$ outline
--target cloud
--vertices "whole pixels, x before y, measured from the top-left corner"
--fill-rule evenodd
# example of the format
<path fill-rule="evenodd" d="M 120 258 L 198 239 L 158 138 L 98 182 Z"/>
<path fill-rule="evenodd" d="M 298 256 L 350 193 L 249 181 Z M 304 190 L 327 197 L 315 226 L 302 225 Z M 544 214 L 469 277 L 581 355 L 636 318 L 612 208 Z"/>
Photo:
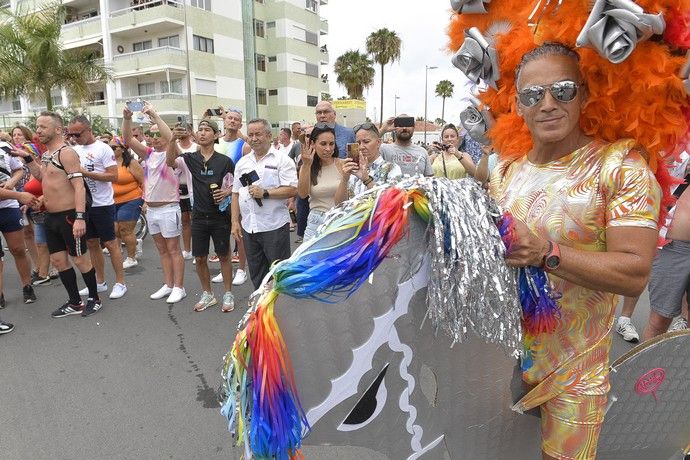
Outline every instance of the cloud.
<path fill-rule="evenodd" d="M 402 41 L 401 60 L 384 68 L 384 117 L 394 116 L 395 98 L 398 94 L 397 113 L 407 113 L 416 117 L 424 115 L 425 65 L 438 67 L 428 71 L 428 119 L 433 120 L 441 116 L 442 99 L 435 96 L 435 86 L 441 80 L 448 79 L 455 84 L 454 97 L 446 99 L 445 120 L 451 122 L 459 123 L 459 113 L 468 104 L 462 100 L 468 92 L 468 81 L 461 72 L 451 65 L 451 54 L 447 49 L 448 39 L 446 31 L 451 13 L 449 0 L 428 0 L 424 2 L 415 2 L 388 0 L 351 0 L 345 1 L 331 0 L 328 5 L 322 6 L 322 14 L 329 22 L 329 34 L 324 38 L 329 50 L 330 63 L 328 67 L 330 92 L 334 99 L 348 94 L 337 82 L 331 66 L 339 56 L 352 48 L 365 52 L 366 36 L 384 26 L 396 32 Z M 378 121 L 380 106 L 380 66 L 375 64 L 376 73 L 374 85 L 365 94 L 367 105 L 367 115 Z"/>

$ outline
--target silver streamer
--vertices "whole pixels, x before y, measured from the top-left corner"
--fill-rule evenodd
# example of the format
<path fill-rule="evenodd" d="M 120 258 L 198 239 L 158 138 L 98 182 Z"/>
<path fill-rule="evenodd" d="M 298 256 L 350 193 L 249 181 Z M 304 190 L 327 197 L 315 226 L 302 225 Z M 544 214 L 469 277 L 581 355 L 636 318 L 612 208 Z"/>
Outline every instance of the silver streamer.
<path fill-rule="evenodd" d="M 472 331 L 485 341 L 501 345 L 515 356 L 519 356 L 521 345 L 521 307 L 518 296 L 517 270 L 507 266 L 504 261 L 505 249 L 495 222 L 501 215 L 501 211 L 481 186 L 473 179 L 449 180 L 444 178 L 424 179 L 426 192 L 430 202 L 431 213 L 429 249 L 432 255 L 432 266 L 428 294 L 428 316 L 435 327 L 449 334 L 454 342 L 461 342 L 468 332 Z"/>
<path fill-rule="evenodd" d="M 646 40 L 653 35 L 663 34 L 666 25 L 662 13 L 656 15 L 645 13 L 643 9 L 632 0 L 597 0 L 593 7 L 586 23 L 576 40 L 576 46 L 581 47 L 589 45 L 594 47 L 600 55 L 615 64 L 622 62 L 632 53 L 639 42 Z"/>
<path fill-rule="evenodd" d="M 458 13 L 463 14 L 461 13 L 474 14 L 487 13 L 487 6 L 492 0 L 450 0 L 451 8 Z"/>

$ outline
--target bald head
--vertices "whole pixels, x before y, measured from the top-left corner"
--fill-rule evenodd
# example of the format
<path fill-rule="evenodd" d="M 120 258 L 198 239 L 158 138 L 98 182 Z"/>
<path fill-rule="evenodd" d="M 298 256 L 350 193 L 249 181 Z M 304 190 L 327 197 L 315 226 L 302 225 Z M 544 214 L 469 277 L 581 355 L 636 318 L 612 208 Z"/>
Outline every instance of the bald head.
<path fill-rule="evenodd" d="M 335 123 L 336 118 L 336 114 L 335 110 L 330 102 L 326 101 L 322 101 L 317 104 L 315 108 L 315 112 L 316 118 L 318 122 Z"/>

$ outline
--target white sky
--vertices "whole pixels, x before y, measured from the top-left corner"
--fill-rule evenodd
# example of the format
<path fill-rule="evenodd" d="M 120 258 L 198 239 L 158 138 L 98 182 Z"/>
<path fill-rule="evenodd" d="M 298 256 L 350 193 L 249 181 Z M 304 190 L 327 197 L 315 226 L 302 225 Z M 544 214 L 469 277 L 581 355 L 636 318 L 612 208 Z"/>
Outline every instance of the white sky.
<path fill-rule="evenodd" d="M 463 101 L 463 95 L 467 93 L 467 79 L 450 61 L 452 55 L 446 48 L 448 41 L 446 31 L 451 13 L 449 0 L 427 0 L 420 2 L 409 0 L 329 0 L 328 5 L 322 6 L 321 15 L 329 21 L 329 34 L 324 38 L 329 51 L 330 64 L 328 68 L 330 92 L 334 99 L 347 95 L 345 88 L 337 83 L 331 67 L 336 59 L 348 50 L 355 49 L 365 52 L 366 37 L 372 32 L 384 27 L 396 32 L 402 41 L 401 60 L 385 67 L 384 80 L 384 118 L 394 115 L 394 99 L 396 94 L 401 98 L 397 100 L 397 111 L 418 117 L 424 114 L 425 65 L 439 67 L 428 71 L 428 119 L 432 121 L 441 116 L 442 99 L 435 96 L 435 87 L 440 80 L 447 79 L 454 83 L 454 97 L 446 99 L 445 121 L 459 123 L 459 111 L 469 104 Z M 375 63 L 376 76 L 374 85 L 365 93 L 367 104 L 367 115 L 373 120 L 378 120 L 380 107 L 380 65 Z"/>

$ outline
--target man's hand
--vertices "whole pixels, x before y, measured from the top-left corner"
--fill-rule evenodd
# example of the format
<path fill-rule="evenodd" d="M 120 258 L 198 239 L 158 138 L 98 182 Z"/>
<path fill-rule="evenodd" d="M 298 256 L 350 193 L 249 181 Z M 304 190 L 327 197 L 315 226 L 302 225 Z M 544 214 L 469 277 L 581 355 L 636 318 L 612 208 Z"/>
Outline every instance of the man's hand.
<path fill-rule="evenodd" d="M 182 138 L 187 133 L 186 129 L 180 126 L 177 127 L 176 127 L 172 130 L 173 138 L 173 139 L 178 140 Z"/>
<path fill-rule="evenodd" d="M 31 206 L 32 207 L 38 204 L 39 200 L 32 194 L 28 192 L 18 192 L 19 196 L 18 200 L 20 204 L 27 206 Z"/>
<path fill-rule="evenodd" d="M 16 148 L 16 147 L 11 149 L 11 155 L 15 157 L 26 158 L 31 156 L 32 154 L 23 148 Z"/>
<path fill-rule="evenodd" d="M 548 241 L 532 233 L 526 225 L 521 221 L 515 218 L 515 229 L 514 238 L 510 253 L 506 257 L 506 264 L 513 267 L 519 267 L 530 266 L 541 267 L 545 254 L 547 254 L 549 247 Z"/>
<path fill-rule="evenodd" d="M 221 202 L 224 198 L 231 194 L 231 189 L 221 190 L 223 189 L 216 189 L 213 194 L 213 198 L 215 203 L 217 204 Z"/>
<path fill-rule="evenodd" d="M 73 234 L 75 239 L 78 239 L 84 235 L 86 230 L 86 225 L 84 220 L 80 219 L 75 219 L 73 226 Z"/>
<path fill-rule="evenodd" d="M 257 185 L 250 185 L 248 188 L 249 193 L 252 198 L 258 199 L 262 199 L 263 197 L 264 190 L 261 186 Z"/>
<path fill-rule="evenodd" d="M 381 134 L 392 131 L 395 129 L 394 123 L 395 119 L 395 117 L 389 117 L 384 123 L 380 131 Z"/>
<path fill-rule="evenodd" d="M 239 222 L 233 220 L 231 228 L 231 233 L 234 238 L 239 242 L 242 238 L 242 234 L 241 227 Z"/>

